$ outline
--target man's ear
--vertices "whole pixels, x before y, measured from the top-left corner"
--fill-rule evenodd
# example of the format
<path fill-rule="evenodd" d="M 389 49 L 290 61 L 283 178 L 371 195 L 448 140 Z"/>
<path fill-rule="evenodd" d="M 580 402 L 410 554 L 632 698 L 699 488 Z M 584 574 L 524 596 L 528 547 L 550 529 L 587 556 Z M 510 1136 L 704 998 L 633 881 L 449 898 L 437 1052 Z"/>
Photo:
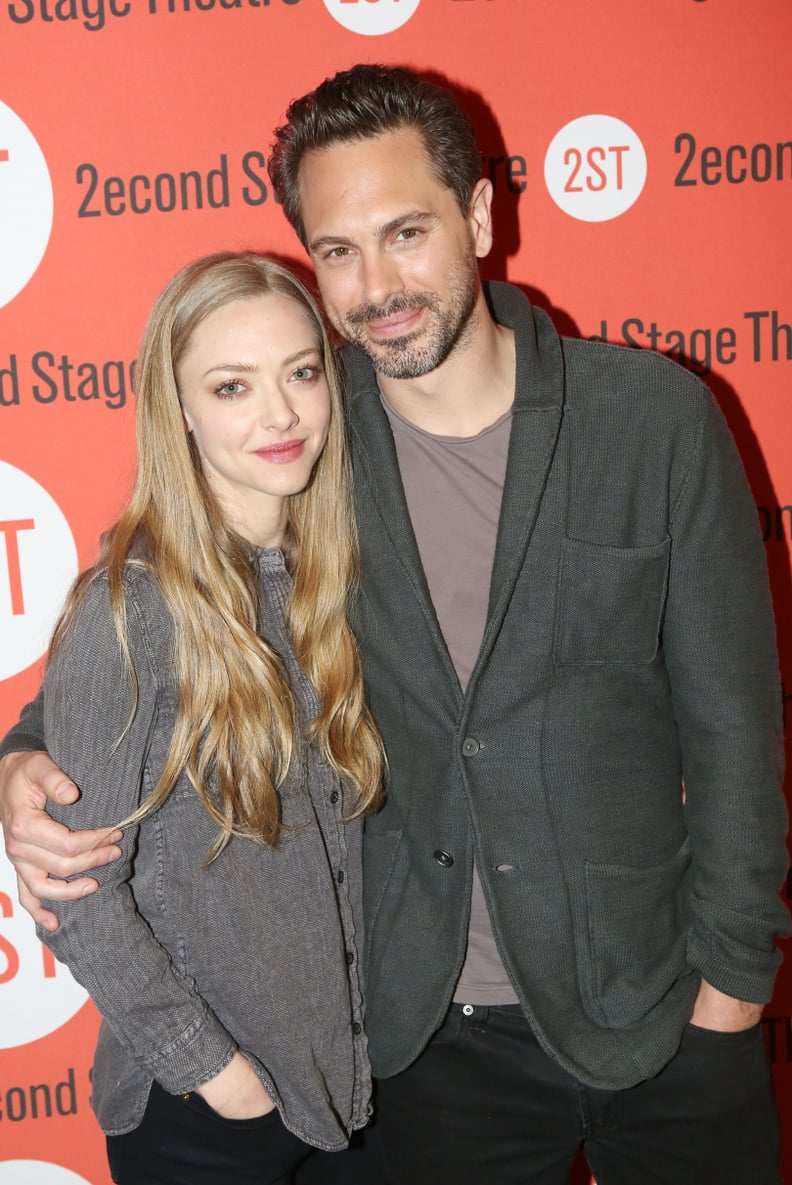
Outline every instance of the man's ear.
<path fill-rule="evenodd" d="M 492 210 L 493 188 L 491 181 L 486 178 L 481 178 L 475 186 L 471 199 L 468 218 L 474 243 L 476 256 L 483 259 L 491 249 L 493 241 Z"/>

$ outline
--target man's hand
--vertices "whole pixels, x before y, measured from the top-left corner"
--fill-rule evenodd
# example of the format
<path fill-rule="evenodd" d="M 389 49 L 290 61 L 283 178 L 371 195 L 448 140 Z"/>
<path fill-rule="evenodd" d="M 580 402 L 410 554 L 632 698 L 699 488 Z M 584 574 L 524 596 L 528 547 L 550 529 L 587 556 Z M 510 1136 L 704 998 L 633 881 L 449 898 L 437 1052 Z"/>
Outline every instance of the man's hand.
<path fill-rule="evenodd" d="M 694 1025 L 701 1028 L 724 1032 L 735 1032 L 751 1028 L 760 1022 L 764 1005 L 740 1000 L 723 993 L 702 980 L 690 1021 Z"/>
<path fill-rule="evenodd" d="M 109 863 L 121 856 L 121 850 L 116 846 L 121 837 L 121 831 L 104 829 L 74 832 L 49 817 L 46 811 L 48 801 L 66 804 L 75 802 L 79 797 L 79 789 L 52 761 L 46 753 L 23 753 L 7 754 L 0 762 L 0 822 L 3 828 L 7 855 L 17 871 L 20 902 L 38 924 L 51 932 L 57 929 L 59 923 L 53 913 L 43 908 L 41 899 L 72 900 L 96 891 L 98 884 L 95 879 L 85 877 L 72 881 L 47 879 L 50 875 L 61 878 L 74 876 Z"/>

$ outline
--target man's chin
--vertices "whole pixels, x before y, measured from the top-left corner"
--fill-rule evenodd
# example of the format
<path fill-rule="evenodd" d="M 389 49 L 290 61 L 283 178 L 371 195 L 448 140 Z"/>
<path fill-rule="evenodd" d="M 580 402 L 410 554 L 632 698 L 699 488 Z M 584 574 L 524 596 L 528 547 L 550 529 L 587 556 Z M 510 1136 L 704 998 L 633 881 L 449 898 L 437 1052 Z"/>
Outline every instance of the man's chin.
<path fill-rule="evenodd" d="M 362 335 L 348 336 L 348 340 L 368 357 L 377 372 L 387 378 L 397 380 L 417 379 L 435 369 L 440 361 L 434 355 L 411 348 L 405 340 L 380 344 Z"/>
<path fill-rule="evenodd" d="M 378 351 L 368 346 L 361 346 L 377 372 L 384 377 L 393 380 L 407 380 L 420 378 L 435 369 L 438 363 L 433 359 L 420 359 L 406 356 L 394 357 L 386 351 Z"/>

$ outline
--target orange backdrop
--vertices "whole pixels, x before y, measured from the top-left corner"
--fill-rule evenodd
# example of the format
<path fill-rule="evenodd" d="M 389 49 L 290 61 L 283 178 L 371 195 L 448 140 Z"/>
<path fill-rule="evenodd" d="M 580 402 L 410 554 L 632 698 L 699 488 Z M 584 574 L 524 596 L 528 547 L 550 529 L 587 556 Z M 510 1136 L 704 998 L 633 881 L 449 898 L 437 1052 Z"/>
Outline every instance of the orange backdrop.
<path fill-rule="evenodd" d="M 141 0 L 0 0 L 0 730 L 8 726 L 38 685 L 46 627 L 75 569 L 91 560 L 99 533 L 114 519 L 129 489 L 134 457 L 131 368 L 145 315 L 160 286 L 185 260 L 213 249 L 257 247 L 302 261 L 301 251 L 270 192 L 264 165 L 272 133 L 290 99 L 355 61 L 383 61 L 436 72 L 456 89 L 478 124 L 486 169 L 495 182 L 497 235 L 485 274 L 521 284 L 565 332 L 668 351 L 706 378 L 724 410 L 745 460 L 765 536 L 778 616 L 782 673 L 792 685 L 790 374 L 792 367 L 792 274 L 788 231 L 792 178 L 791 74 L 792 8 L 786 0 L 554 0 Z M 0 862 L 0 1185 L 109 1185 L 101 1138 L 89 1110 L 89 1070 L 97 1016 L 65 972 L 44 955 L 17 903 L 9 868 Z M 785 1132 L 786 1171 L 792 1180 L 792 972 L 787 966 L 767 1013 L 766 1030 Z"/>

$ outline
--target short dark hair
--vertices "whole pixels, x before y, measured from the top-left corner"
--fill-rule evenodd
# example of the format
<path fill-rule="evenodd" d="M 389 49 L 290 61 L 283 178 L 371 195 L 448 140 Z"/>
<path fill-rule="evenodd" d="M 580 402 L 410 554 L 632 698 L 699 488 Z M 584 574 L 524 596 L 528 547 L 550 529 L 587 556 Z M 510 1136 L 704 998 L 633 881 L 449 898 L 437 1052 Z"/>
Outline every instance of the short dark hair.
<path fill-rule="evenodd" d="M 315 90 L 293 101 L 286 110 L 286 124 L 276 129 L 268 166 L 272 187 L 299 239 L 307 246 L 302 218 L 298 179 L 300 165 L 306 152 L 339 143 L 361 140 L 404 128 L 415 128 L 422 137 L 429 165 L 439 181 L 452 191 L 462 212 L 467 215 L 474 187 L 481 176 L 481 156 L 471 120 L 446 88 L 428 81 L 409 69 L 362 63 L 323 81 Z"/>

